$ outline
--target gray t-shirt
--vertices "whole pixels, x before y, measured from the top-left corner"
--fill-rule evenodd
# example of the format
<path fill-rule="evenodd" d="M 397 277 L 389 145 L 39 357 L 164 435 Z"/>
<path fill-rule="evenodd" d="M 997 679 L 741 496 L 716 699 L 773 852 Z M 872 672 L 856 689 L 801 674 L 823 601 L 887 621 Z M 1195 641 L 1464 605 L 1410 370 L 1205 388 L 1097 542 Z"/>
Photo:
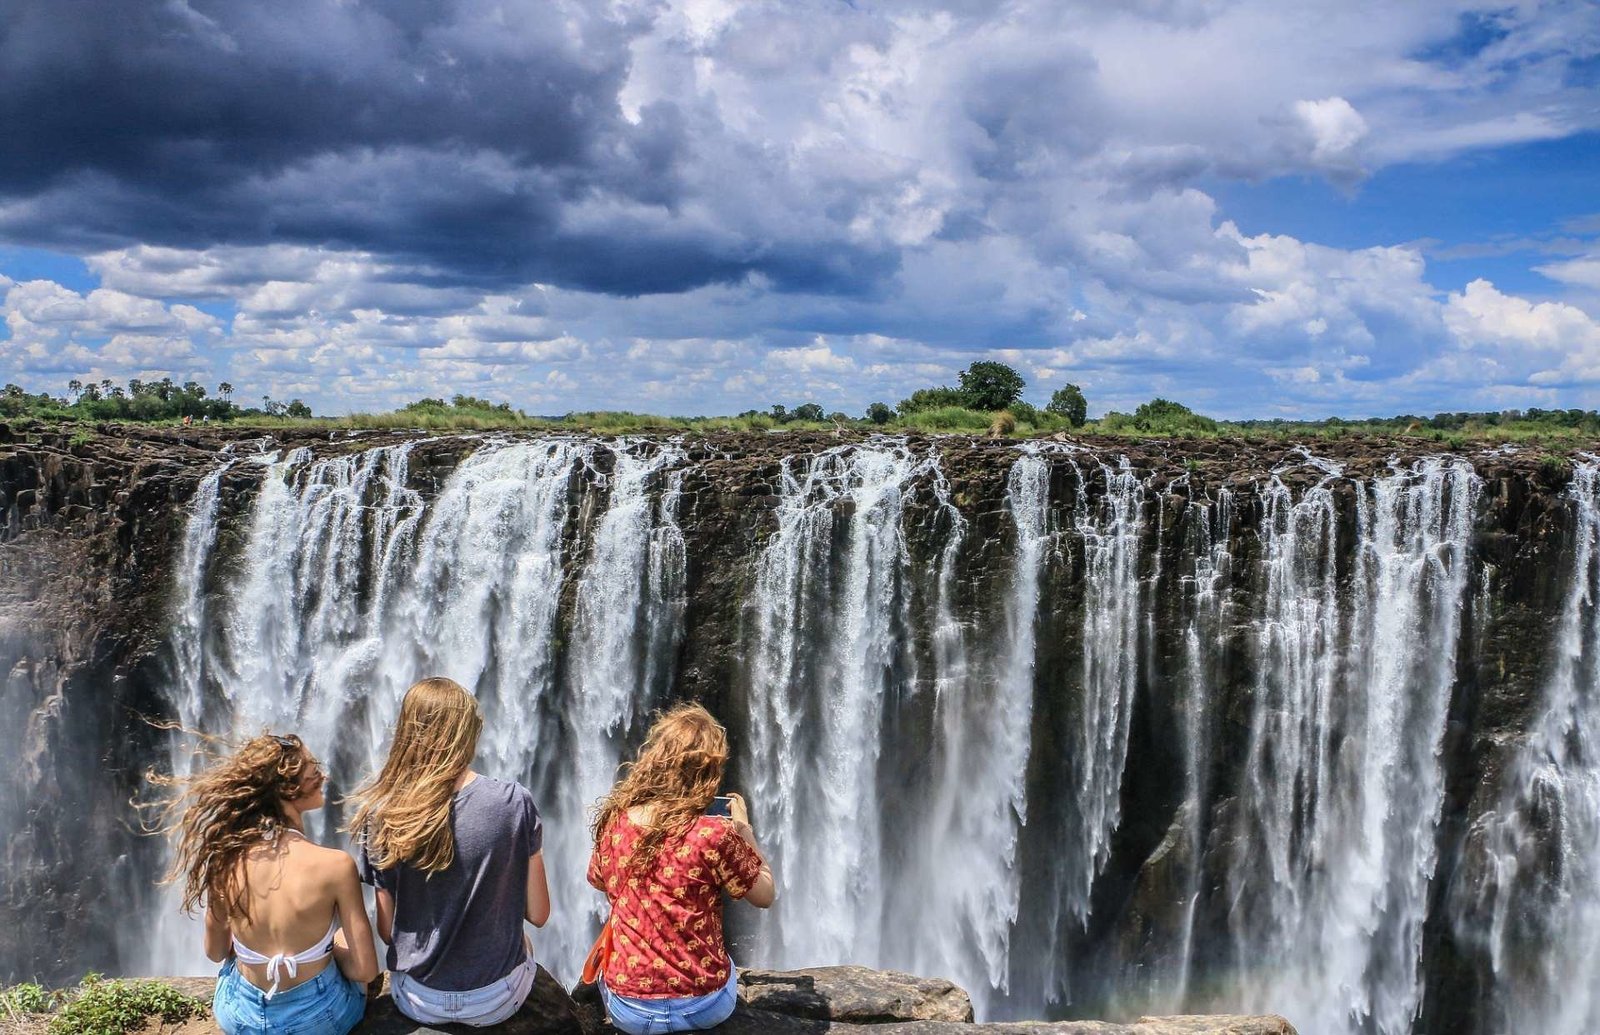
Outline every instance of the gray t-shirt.
<path fill-rule="evenodd" d="M 542 825 L 530 793 L 519 784 L 479 775 L 453 795 L 450 819 L 455 840 L 455 857 L 449 868 L 429 875 L 405 862 L 379 871 L 361 848 L 360 865 L 363 881 L 391 893 L 395 902 L 393 940 L 387 954 L 388 970 L 404 973 L 432 990 L 455 992 L 480 988 L 506 976 L 527 958 L 523 937 L 529 859 L 542 848 Z"/>

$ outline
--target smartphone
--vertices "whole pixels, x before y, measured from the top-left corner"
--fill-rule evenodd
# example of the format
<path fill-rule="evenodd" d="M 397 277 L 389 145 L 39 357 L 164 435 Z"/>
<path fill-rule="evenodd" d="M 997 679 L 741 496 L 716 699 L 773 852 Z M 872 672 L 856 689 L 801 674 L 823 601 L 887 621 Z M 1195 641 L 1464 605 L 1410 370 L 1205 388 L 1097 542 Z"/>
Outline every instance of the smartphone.
<path fill-rule="evenodd" d="M 706 810 L 706 816 L 731 817 L 732 797 L 719 795 L 713 798 Z"/>

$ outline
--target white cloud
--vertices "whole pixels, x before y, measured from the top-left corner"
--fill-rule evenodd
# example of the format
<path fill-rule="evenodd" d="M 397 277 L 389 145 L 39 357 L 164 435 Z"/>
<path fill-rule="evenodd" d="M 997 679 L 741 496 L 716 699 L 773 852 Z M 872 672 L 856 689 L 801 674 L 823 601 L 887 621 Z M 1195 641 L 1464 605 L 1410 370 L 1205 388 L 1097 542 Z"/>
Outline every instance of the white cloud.
<path fill-rule="evenodd" d="M 1574 286 L 1600 291 L 1600 257 L 1587 257 L 1568 261 L 1533 267 L 1535 271 L 1554 280 Z"/>

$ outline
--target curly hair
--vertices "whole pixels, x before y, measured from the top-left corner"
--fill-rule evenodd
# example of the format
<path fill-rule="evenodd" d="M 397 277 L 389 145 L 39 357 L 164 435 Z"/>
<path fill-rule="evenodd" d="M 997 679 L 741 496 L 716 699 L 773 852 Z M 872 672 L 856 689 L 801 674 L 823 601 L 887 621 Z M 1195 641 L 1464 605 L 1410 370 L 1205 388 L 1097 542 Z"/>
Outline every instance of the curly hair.
<path fill-rule="evenodd" d="M 626 774 L 596 806 L 591 831 L 597 848 L 611 824 L 633 807 L 648 806 L 652 812 L 634 851 L 630 866 L 640 873 L 650 868 L 665 842 L 685 834 L 696 819 L 703 814 L 719 788 L 729 754 L 726 731 L 701 704 L 685 703 L 671 708 L 654 722 L 636 759 L 625 766 Z"/>
<path fill-rule="evenodd" d="M 407 862 L 426 873 L 442 872 L 453 863 L 456 849 L 449 816 L 457 778 L 468 768 L 474 756 L 484 720 L 474 698 L 463 686 L 445 677 L 429 677 L 414 684 L 405 694 L 385 764 L 378 775 L 356 790 L 349 799 L 358 806 L 348 828 L 365 846 L 372 863 L 380 869 Z"/>
<path fill-rule="evenodd" d="M 159 829 L 175 840 L 174 856 L 162 884 L 183 883 L 183 911 L 192 913 L 202 905 L 227 918 L 250 919 L 248 875 L 242 861 L 252 849 L 274 841 L 289 824 L 283 805 L 304 795 L 303 775 L 316 764 L 297 735 L 262 734 L 244 742 L 230 754 L 211 757 L 210 764 L 192 776 L 180 777 L 148 772 L 145 779 L 153 785 L 176 788 L 170 798 L 153 806 L 159 810 Z"/>

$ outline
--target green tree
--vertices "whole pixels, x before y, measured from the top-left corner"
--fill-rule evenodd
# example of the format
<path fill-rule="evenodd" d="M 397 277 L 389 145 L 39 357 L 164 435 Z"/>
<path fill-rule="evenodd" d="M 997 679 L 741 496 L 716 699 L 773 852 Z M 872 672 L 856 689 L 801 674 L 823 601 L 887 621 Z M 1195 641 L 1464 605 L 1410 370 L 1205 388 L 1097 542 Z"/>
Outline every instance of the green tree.
<path fill-rule="evenodd" d="M 899 404 L 898 409 L 901 414 L 951 407 L 963 407 L 967 405 L 966 397 L 961 391 L 947 387 L 942 386 L 917 390 Z"/>
<path fill-rule="evenodd" d="M 1016 370 L 1002 363 L 991 361 L 979 361 L 972 364 L 959 375 L 959 389 L 968 408 L 982 410 L 1003 410 L 1019 398 L 1026 386 L 1026 381 Z"/>
<path fill-rule="evenodd" d="M 875 425 L 883 425 L 888 423 L 895 417 L 895 411 L 885 403 L 875 402 L 870 404 L 865 413 L 866 419 Z"/>
<path fill-rule="evenodd" d="M 310 418 L 314 415 L 312 409 L 302 401 L 298 399 L 293 399 L 282 409 L 286 416 L 297 418 Z"/>
<path fill-rule="evenodd" d="M 774 403 L 770 409 L 770 414 L 773 420 L 780 424 L 787 423 L 794 419 L 783 404 Z"/>
<path fill-rule="evenodd" d="M 79 380 L 75 378 L 68 382 L 68 392 L 75 400 L 83 393 L 83 383 Z"/>
<path fill-rule="evenodd" d="M 1081 427 L 1086 420 L 1087 408 L 1086 400 L 1078 385 L 1069 383 L 1054 392 L 1046 408 L 1050 412 L 1066 419 L 1071 427 Z"/>
<path fill-rule="evenodd" d="M 826 419 L 825 411 L 818 403 L 807 403 L 796 407 L 792 414 L 793 419 L 798 421 L 821 422 Z"/>
<path fill-rule="evenodd" d="M 231 395 L 234 389 L 231 383 L 224 381 L 218 385 L 218 391 L 223 397 L 225 401 L 231 401 Z"/>

